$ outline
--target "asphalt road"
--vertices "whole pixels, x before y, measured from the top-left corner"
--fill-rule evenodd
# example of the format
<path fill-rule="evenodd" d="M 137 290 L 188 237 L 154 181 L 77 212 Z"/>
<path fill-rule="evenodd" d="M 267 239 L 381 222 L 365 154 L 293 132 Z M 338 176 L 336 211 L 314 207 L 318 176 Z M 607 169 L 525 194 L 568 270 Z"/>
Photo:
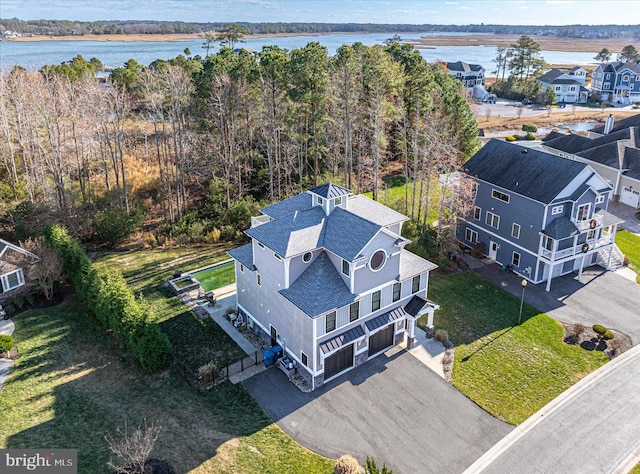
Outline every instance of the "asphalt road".
<path fill-rule="evenodd" d="M 249 391 L 281 429 L 302 445 L 317 453 L 334 458 L 347 454 L 354 455 L 363 465 L 367 456 L 373 456 L 380 468 L 384 462 L 396 474 L 462 472 L 513 428 L 489 415 L 406 351 L 395 348 L 325 385 L 310 394 L 301 393 L 278 369 L 272 368 L 243 382 Z"/>

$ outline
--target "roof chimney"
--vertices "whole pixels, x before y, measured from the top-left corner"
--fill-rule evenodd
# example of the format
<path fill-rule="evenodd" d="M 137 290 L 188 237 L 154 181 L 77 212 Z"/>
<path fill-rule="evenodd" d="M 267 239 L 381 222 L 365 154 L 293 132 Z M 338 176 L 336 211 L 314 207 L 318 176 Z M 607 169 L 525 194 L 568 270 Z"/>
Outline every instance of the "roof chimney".
<path fill-rule="evenodd" d="M 612 130 L 614 125 L 614 118 L 612 114 L 610 114 L 605 121 L 604 132 L 605 135 L 609 134 Z"/>

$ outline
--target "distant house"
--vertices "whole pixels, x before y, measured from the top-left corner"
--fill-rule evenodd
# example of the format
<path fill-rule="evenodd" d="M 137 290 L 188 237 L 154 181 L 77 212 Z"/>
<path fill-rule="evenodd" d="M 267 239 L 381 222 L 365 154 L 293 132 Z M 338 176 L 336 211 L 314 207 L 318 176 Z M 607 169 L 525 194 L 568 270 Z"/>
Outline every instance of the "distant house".
<path fill-rule="evenodd" d="M 536 284 L 546 281 L 546 291 L 550 291 L 552 278 L 574 272 L 581 276 L 583 269 L 599 262 L 607 269 L 622 259 L 613 246 L 618 224 L 624 222 L 607 212 L 607 205 L 613 193 L 612 187 L 587 164 L 541 151 L 492 139 L 462 166 L 462 171 L 476 181 L 475 207 L 468 216 L 460 216 L 456 232 L 457 238 L 463 245 L 480 250 L 487 256 Z"/>
<path fill-rule="evenodd" d="M 20 288 L 26 283 L 25 270 L 31 265 L 39 260 L 39 257 L 21 248 L 0 238 L 0 302 L 8 297 L 19 292 Z"/>
<path fill-rule="evenodd" d="M 487 94 L 484 89 L 485 81 L 485 70 L 481 65 L 475 64 L 471 64 L 461 61 L 455 62 L 447 62 L 446 66 L 448 70 L 448 74 L 453 76 L 463 82 L 467 94 L 473 95 L 474 97 L 482 99 L 482 95 Z"/>
<path fill-rule="evenodd" d="M 252 219 L 252 227 L 245 232 L 252 242 L 228 252 L 235 261 L 238 312 L 251 327 L 271 338 L 271 344 L 283 346 L 285 355 L 293 361 L 299 375 L 307 380 L 312 389 L 384 352 L 388 348 L 406 341 L 408 348 L 414 345 L 416 320 L 426 313 L 429 327 L 433 326 L 433 312 L 439 306 L 427 299 L 429 273 L 436 265 L 406 250 L 409 241 L 401 236 L 401 228 L 407 217 L 362 195 L 353 196 L 349 189 L 329 183 L 262 209 L 262 215 Z"/>
<path fill-rule="evenodd" d="M 585 86 L 585 81 L 587 72 L 584 68 L 576 67 L 569 69 L 552 69 L 541 76 L 537 78 L 537 82 L 545 89 L 551 87 L 555 94 L 559 103 L 576 103 L 580 104 L 588 102 L 589 90 Z"/>
<path fill-rule="evenodd" d="M 604 125 L 591 130 L 588 137 L 575 134 L 566 135 L 553 131 L 542 140 L 542 148 L 546 151 L 568 158 L 587 163 L 605 179 L 613 189 L 614 199 L 634 208 L 640 208 L 640 113 L 622 120 L 615 124 L 613 116 L 609 117 Z"/>
<path fill-rule="evenodd" d="M 611 62 L 598 65 L 594 71 L 590 88 L 593 93 L 597 93 L 603 101 L 607 101 L 613 103 L 628 104 L 640 102 L 640 64 L 635 62 Z"/>

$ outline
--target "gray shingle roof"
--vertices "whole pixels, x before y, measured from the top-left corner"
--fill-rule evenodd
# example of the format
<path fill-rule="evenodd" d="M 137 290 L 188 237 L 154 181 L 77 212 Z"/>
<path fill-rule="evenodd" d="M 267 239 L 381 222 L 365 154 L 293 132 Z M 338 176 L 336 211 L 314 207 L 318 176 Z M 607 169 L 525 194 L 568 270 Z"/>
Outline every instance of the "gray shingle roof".
<path fill-rule="evenodd" d="M 603 217 L 602 224 L 603 227 L 613 226 L 612 225 L 624 223 L 625 221 L 607 211 L 600 209 L 595 214 Z"/>
<path fill-rule="evenodd" d="M 294 212 L 311 208 L 312 204 L 312 198 L 310 194 L 306 193 L 302 193 L 267 207 L 261 210 L 263 213 L 275 219 Z"/>
<path fill-rule="evenodd" d="M 570 237 L 574 236 L 579 233 L 578 229 L 572 221 L 566 216 L 563 216 L 556 219 L 549 224 L 543 232 L 546 235 L 550 237 L 555 240 L 559 240 Z"/>
<path fill-rule="evenodd" d="M 579 82 L 574 79 L 564 78 L 561 78 L 553 80 L 552 84 L 557 85 L 574 85 L 581 86 L 580 82 Z"/>
<path fill-rule="evenodd" d="M 620 157 L 623 152 L 624 154 L 624 147 L 620 147 L 618 142 L 613 142 L 597 147 L 590 148 L 586 150 L 576 153 L 575 154 L 597 163 L 616 169 L 620 169 Z"/>
<path fill-rule="evenodd" d="M 410 218 L 401 214 L 388 207 L 381 204 L 363 195 L 358 195 L 350 198 L 347 203 L 347 210 L 357 215 L 362 218 L 381 226 L 386 226 L 406 221 Z"/>
<path fill-rule="evenodd" d="M 611 132 L 615 132 L 626 128 L 633 127 L 640 127 L 640 114 L 636 114 L 621 120 L 614 122 L 614 126 Z M 604 133 L 604 123 L 603 125 L 593 128 L 592 131 L 598 133 Z"/>
<path fill-rule="evenodd" d="M 623 162 L 623 168 L 627 170 L 623 174 L 626 176 L 634 178 L 640 180 L 640 149 L 627 147 L 625 151 Z"/>
<path fill-rule="evenodd" d="M 368 330 L 371 331 L 387 325 L 392 322 L 406 316 L 405 309 L 402 307 L 398 307 L 390 311 L 381 315 L 364 322 Z"/>
<path fill-rule="evenodd" d="M 555 80 L 560 76 L 567 73 L 567 71 L 560 69 L 551 69 L 551 70 L 544 74 L 538 77 L 537 80 L 541 82 L 548 83 L 548 84 Z"/>
<path fill-rule="evenodd" d="M 326 184 L 312 188 L 308 190 L 309 192 L 317 195 L 326 199 L 331 199 L 352 194 L 352 191 L 348 189 L 338 185 L 331 183 L 326 183 Z"/>
<path fill-rule="evenodd" d="M 410 301 L 405 305 L 404 309 L 406 313 L 412 316 L 416 317 L 425 306 L 429 305 L 436 306 L 435 304 L 427 299 L 421 297 L 416 295 L 414 295 Z"/>
<path fill-rule="evenodd" d="M 461 61 L 455 62 L 447 62 L 447 69 L 454 71 L 466 72 L 470 72 L 472 71 L 476 72 L 480 70 L 483 66 L 476 64 L 469 64 L 465 62 Z"/>
<path fill-rule="evenodd" d="M 322 246 L 340 257 L 349 261 L 353 261 L 370 240 L 379 232 L 381 226 L 373 223 L 337 206 L 326 219 L 324 239 Z"/>
<path fill-rule="evenodd" d="M 255 266 L 253 264 L 252 244 L 250 243 L 245 245 L 238 247 L 227 252 L 230 256 L 236 260 L 250 270 L 253 271 L 255 270 Z"/>
<path fill-rule="evenodd" d="M 365 335 L 362 325 L 358 325 L 326 341 L 320 343 L 320 347 L 323 353 L 326 354 L 347 344 Z"/>
<path fill-rule="evenodd" d="M 566 135 L 555 132 L 551 132 L 544 140 L 545 145 L 558 150 L 574 154 L 583 150 L 591 145 L 592 140 L 586 137 L 575 134 L 570 134 Z"/>
<path fill-rule="evenodd" d="M 296 211 L 278 218 L 273 221 L 252 228 L 245 231 L 246 234 L 255 239 L 283 257 L 288 257 L 298 255 L 308 251 L 314 250 L 323 246 L 325 222 L 327 218 L 323 209 L 318 206 L 306 210 Z"/>
<path fill-rule="evenodd" d="M 543 203 L 548 204 L 588 165 L 575 161 L 537 150 L 527 148 L 493 139 L 492 139 L 463 165 L 462 169 L 471 176 Z"/>
<path fill-rule="evenodd" d="M 404 249 L 403 248 L 400 257 L 400 273 L 398 277 L 398 281 L 403 281 L 425 272 L 430 271 L 437 268 L 437 265 Z"/>
<path fill-rule="evenodd" d="M 289 288 L 279 291 L 283 296 L 310 317 L 315 317 L 327 312 L 335 310 L 355 301 L 357 296 L 352 294 L 331 262 L 328 256 L 323 252 L 314 260 Z"/>

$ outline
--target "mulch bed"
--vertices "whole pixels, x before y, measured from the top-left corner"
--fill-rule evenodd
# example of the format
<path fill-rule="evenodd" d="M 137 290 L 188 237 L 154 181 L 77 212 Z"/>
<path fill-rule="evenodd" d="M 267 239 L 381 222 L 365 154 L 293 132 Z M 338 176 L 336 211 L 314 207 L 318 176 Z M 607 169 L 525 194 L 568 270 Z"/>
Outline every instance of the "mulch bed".
<path fill-rule="evenodd" d="M 563 341 L 568 344 L 574 345 L 578 345 L 584 349 L 589 351 L 598 350 L 603 352 L 611 359 L 615 358 L 633 347 L 631 338 L 627 335 L 619 331 L 611 329 L 609 330 L 614 334 L 614 338 L 608 341 L 598 339 L 598 335 L 590 327 L 586 327 L 584 331 L 580 336 L 576 337 L 573 324 L 569 324 L 561 323 L 565 330 L 565 334 Z"/>

